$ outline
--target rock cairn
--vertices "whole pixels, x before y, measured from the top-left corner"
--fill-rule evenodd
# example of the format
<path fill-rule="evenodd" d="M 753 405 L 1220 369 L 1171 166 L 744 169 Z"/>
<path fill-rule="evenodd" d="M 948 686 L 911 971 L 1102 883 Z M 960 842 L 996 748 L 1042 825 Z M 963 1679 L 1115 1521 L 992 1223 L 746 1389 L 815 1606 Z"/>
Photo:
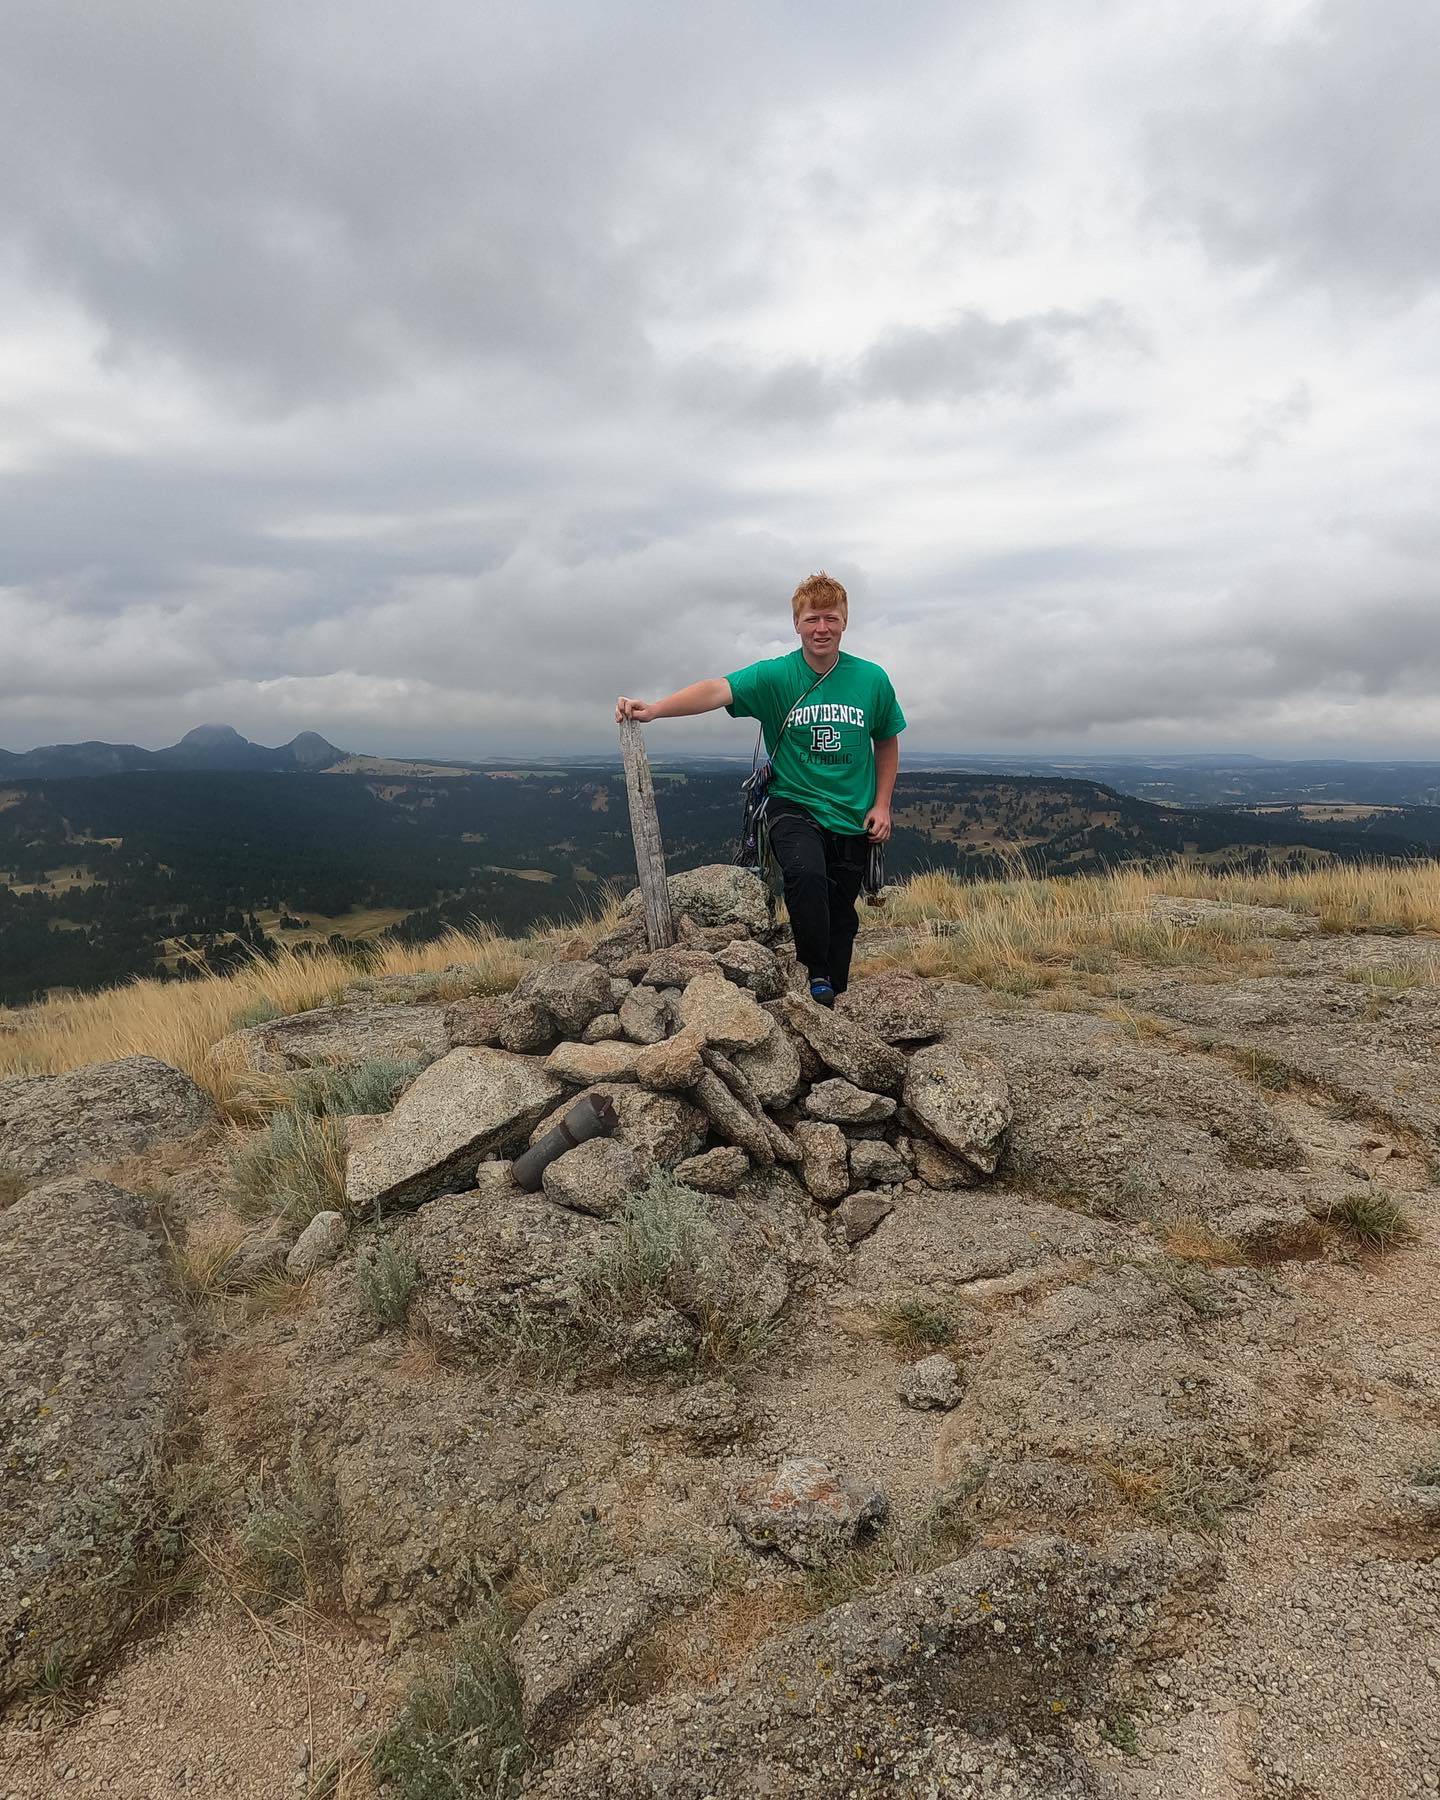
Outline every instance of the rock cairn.
<path fill-rule="evenodd" d="M 897 973 L 857 982 L 832 1012 L 812 1003 L 784 932 L 772 926 L 761 882 L 746 870 L 719 866 L 688 871 L 671 881 L 680 942 L 651 952 L 636 910 L 584 957 L 537 967 L 508 997 L 469 1005 L 464 1042 L 423 1070 L 390 1115 L 355 1134 L 346 1183 L 356 1208 L 414 1205 L 456 1189 L 473 1166 L 512 1154 L 550 1129 L 584 1092 L 606 1095 L 621 1115 L 617 1135 L 572 1149 L 549 1166 L 543 1182 L 547 1200 L 591 1216 L 607 1217 L 658 1167 L 705 1194 L 731 1194 L 753 1170 L 788 1166 L 814 1201 L 833 1211 L 839 1240 L 856 1243 L 886 1218 L 904 1187 L 950 1189 L 970 1186 L 994 1172 L 1010 1123 L 1010 1103 L 1003 1071 L 988 1058 L 947 1039 L 933 992 L 923 981 Z"/>

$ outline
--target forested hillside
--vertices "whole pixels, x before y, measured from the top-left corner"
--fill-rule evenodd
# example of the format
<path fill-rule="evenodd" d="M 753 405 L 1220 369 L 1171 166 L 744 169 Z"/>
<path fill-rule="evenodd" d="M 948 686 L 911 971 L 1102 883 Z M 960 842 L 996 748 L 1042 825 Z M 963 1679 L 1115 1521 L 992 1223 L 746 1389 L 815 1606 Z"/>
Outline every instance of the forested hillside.
<path fill-rule="evenodd" d="M 608 770 L 519 769 L 442 777 L 165 771 L 12 782 L 0 789 L 0 1002 L 19 1004 L 56 987 L 91 987 L 154 971 L 182 975 L 192 963 L 217 967 L 274 942 L 434 935 L 446 924 L 484 918 L 507 932 L 579 912 L 606 882 L 633 880 L 633 858 L 623 780 Z M 889 864 L 898 877 L 932 865 L 979 877 L 1022 855 L 1035 872 L 1084 873 L 1115 863 L 1186 853 L 1205 860 L 1277 862 L 1295 867 L 1328 855 L 1351 859 L 1416 855 L 1440 841 L 1440 810 L 1411 807 L 1334 821 L 1281 812 L 1165 808 L 1094 783 L 1055 778 L 922 773 L 901 777 Z M 661 771 L 655 779 L 667 849 L 675 868 L 728 859 L 733 851 L 740 804 L 735 773 Z"/>

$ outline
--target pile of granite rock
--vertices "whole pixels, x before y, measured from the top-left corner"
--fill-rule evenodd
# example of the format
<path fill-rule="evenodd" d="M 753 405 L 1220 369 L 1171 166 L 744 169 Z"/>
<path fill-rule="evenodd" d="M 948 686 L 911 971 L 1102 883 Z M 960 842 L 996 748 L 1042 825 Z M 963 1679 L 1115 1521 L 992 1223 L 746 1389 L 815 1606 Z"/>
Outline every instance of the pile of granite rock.
<path fill-rule="evenodd" d="M 969 1186 L 994 1171 L 1011 1117 L 1005 1077 L 993 1060 L 949 1040 L 930 984 L 899 972 L 857 981 L 831 1011 L 814 1004 L 758 879 L 739 868 L 691 870 L 670 880 L 680 939 L 673 947 L 650 951 L 636 904 L 618 928 L 579 959 L 540 965 L 508 996 L 457 1003 L 448 1014 L 451 1050 L 422 1071 L 391 1113 L 352 1121 L 347 1187 L 356 1210 L 412 1205 L 458 1189 L 482 1162 L 511 1157 L 542 1136 L 586 1094 L 610 1101 L 620 1121 L 615 1132 L 568 1149 L 544 1171 L 545 1197 L 575 1211 L 610 1217 L 657 1166 L 705 1194 L 730 1194 L 755 1170 L 788 1166 L 814 1201 L 834 1210 L 837 1231 L 853 1243 L 875 1228 L 906 1183 L 941 1189 Z"/>

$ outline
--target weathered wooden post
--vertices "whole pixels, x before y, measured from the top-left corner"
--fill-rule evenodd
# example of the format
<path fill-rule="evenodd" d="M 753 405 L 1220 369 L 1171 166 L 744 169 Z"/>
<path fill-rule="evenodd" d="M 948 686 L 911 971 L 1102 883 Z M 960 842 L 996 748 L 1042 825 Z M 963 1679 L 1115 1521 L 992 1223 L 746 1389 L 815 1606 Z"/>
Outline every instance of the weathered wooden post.
<path fill-rule="evenodd" d="M 649 946 L 656 949 L 674 944 L 676 936 L 670 906 L 665 861 L 650 767 L 639 723 L 627 717 L 619 727 L 640 888 L 643 902 Z"/>

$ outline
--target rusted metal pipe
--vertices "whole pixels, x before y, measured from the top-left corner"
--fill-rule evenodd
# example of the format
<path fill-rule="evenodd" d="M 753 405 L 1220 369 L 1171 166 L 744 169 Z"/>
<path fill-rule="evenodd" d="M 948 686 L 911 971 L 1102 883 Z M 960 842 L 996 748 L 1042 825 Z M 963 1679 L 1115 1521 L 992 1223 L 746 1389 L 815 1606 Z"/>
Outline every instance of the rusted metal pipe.
<path fill-rule="evenodd" d="M 606 1096 L 586 1095 L 570 1108 L 561 1121 L 512 1163 L 510 1173 L 512 1181 L 525 1191 L 534 1192 L 541 1188 L 544 1169 L 557 1158 L 584 1141 L 613 1134 L 619 1125 L 619 1117 L 611 1100 Z"/>

